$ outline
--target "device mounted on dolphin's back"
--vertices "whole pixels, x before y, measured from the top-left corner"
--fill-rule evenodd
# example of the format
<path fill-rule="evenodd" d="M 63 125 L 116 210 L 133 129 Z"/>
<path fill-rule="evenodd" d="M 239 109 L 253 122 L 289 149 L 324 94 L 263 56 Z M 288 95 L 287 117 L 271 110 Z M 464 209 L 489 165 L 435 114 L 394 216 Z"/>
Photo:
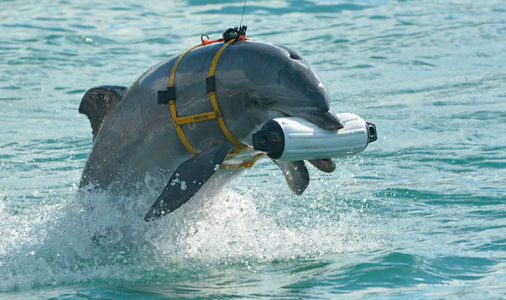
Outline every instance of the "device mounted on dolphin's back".
<path fill-rule="evenodd" d="M 353 155 L 363 151 L 369 143 L 374 142 L 377 138 L 377 132 L 374 124 L 367 122 L 357 115 L 349 113 L 336 114 L 345 127 L 337 131 L 325 130 L 302 118 L 294 117 L 278 118 L 271 120 L 264 124 L 261 130 L 253 135 L 253 146 L 255 150 L 264 151 L 271 158 L 283 161 L 292 161 L 322 159 L 332 157 L 340 157 Z"/>

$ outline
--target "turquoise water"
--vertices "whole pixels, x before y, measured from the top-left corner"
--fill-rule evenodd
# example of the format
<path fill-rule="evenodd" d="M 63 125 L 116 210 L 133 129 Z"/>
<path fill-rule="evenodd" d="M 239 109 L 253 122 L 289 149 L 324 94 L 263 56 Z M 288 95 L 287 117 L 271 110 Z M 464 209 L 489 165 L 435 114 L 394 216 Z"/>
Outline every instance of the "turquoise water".
<path fill-rule="evenodd" d="M 119 212 L 103 195 L 88 199 L 102 209 L 89 216 L 75 197 L 80 175 L 93 142 L 88 119 L 77 112 L 82 94 L 91 87 L 106 84 L 129 86 L 148 68 L 165 58 L 197 44 L 204 31 L 215 38 L 224 30 L 239 23 L 243 3 L 227 0 L 211 2 L 198 0 L 153 2 L 57 1 L 3 1 L 0 5 L 0 299 L 169 299 L 192 298 L 306 299 L 461 299 L 506 299 L 506 143 L 506 2 L 497 0 L 382 1 L 378 0 L 248 1 L 244 21 L 250 38 L 288 45 L 303 55 L 319 72 L 331 93 L 333 112 L 355 112 L 377 125 L 380 138 L 358 157 L 337 160 L 338 170 L 329 176 L 310 169 L 312 184 L 301 198 L 291 195 L 279 171 L 269 161 L 262 161 L 237 180 L 220 196 L 205 203 L 188 203 L 178 214 L 150 224 L 130 222 L 128 212 Z M 112 232 L 106 243 L 97 245 L 88 238 L 98 230 L 127 226 L 127 230 Z M 122 199 L 133 204 L 136 199 Z"/>

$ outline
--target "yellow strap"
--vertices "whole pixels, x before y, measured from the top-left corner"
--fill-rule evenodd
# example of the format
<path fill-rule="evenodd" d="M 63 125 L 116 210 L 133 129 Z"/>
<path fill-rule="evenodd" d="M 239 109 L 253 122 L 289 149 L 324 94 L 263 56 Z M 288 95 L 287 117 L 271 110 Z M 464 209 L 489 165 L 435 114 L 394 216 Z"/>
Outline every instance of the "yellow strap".
<path fill-rule="evenodd" d="M 169 99 L 169 105 L 174 125 L 179 136 L 183 144 L 190 153 L 195 157 L 196 154 L 193 148 L 188 141 L 181 127 L 180 126 L 181 122 L 177 116 L 177 113 L 174 99 Z M 172 68 L 169 80 L 169 88 L 174 87 L 177 69 L 180 63 L 186 54 L 195 49 L 203 45 L 199 44 L 189 49 L 179 56 Z M 186 117 L 180 119 L 186 120 Z M 185 122 L 181 124 L 186 124 Z"/>
<path fill-rule="evenodd" d="M 251 168 L 256 162 L 257 161 L 262 158 L 267 154 L 264 153 L 260 153 L 262 154 L 259 154 L 249 161 L 245 162 L 241 164 L 223 164 L 219 167 L 222 169 L 234 169 L 247 168 Z"/>
<path fill-rule="evenodd" d="M 241 153 L 242 149 L 251 150 L 255 150 L 238 141 L 231 133 L 228 129 L 222 115 L 217 102 L 215 91 L 210 91 L 209 95 L 214 111 L 212 112 L 205 113 L 182 117 L 178 117 L 174 99 L 169 99 L 169 106 L 174 125 L 182 143 L 194 157 L 196 154 L 186 137 L 181 127 L 181 125 L 209 120 L 217 119 L 221 129 L 230 142 L 237 147 L 234 151 L 227 155 L 226 159 L 234 155 L 237 155 Z M 204 45 L 200 44 L 189 49 L 178 57 L 171 71 L 168 88 L 174 88 L 177 69 L 184 56 L 193 50 Z M 251 168 L 255 162 L 265 156 L 265 153 L 259 154 L 249 161 L 239 164 L 223 164 L 219 167 L 222 169 L 228 169 Z M 215 55 L 212 62 L 209 73 L 209 77 L 213 77 L 220 57 L 226 48 L 236 40 L 230 40 L 222 46 Z"/>
<path fill-rule="evenodd" d="M 174 100 L 169 100 L 170 109 L 174 125 L 181 140 L 183 144 L 190 153 L 194 156 L 196 155 L 196 154 L 193 148 L 188 141 L 182 129 L 179 125 L 177 121 L 177 116 L 175 104 Z"/>
<path fill-rule="evenodd" d="M 171 71 L 169 82 L 169 87 L 174 87 L 176 74 L 177 69 L 179 65 L 182 60 L 188 53 L 197 48 L 203 46 L 202 43 L 191 48 L 186 51 L 181 55 L 179 57 L 173 66 L 172 70 Z M 176 100 L 174 99 L 168 99 L 171 100 Z"/>
<path fill-rule="evenodd" d="M 208 112 L 210 113 L 205 113 L 193 115 L 185 117 L 179 117 L 175 120 L 177 121 L 178 125 L 183 125 L 185 124 L 199 122 L 209 120 L 216 119 L 217 117 L 215 112 Z"/>
<path fill-rule="evenodd" d="M 209 94 L 213 108 L 216 113 L 218 122 L 225 136 L 229 139 L 232 144 L 241 149 L 249 149 L 253 150 L 246 145 L 239 142 L 231 133 L 228 129 L 223 118 L 218 105 L 215 92 L 211 91 Z M 234 38 L 226 43 L 219 49 L 214 58 L 211 65 L 209 73 L 209 77 L 214 77 L 217 65 L 217 64 L 221 55 L 227 47 L 235 41 Z"/>
<path fill-rule="evenodd" d="M 214 58 L 213 59 L 208 76 L 210 77 L 214 76 L 216 70 L 217 64 L 219 60 L 221 55 L 227 47 L 235 41 L 235 39 L 233 39 L 221 46 L 221 47 L 217 52 Z"/>

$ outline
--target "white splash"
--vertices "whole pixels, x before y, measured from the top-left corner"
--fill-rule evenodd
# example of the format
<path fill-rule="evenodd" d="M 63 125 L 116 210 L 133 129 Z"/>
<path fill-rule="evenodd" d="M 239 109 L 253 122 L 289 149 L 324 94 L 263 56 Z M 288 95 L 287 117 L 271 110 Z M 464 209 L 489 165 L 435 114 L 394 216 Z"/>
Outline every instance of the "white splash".
<path fill-rule="evenodd" d="M 154 222 L 146 223 L 142 218 L 152 201 L 152 195 L 119 199 L 105 194 L 91 194 L 79 200 L 72 198 L 57 204 L 32 207 L 16 213 L 10 212 L 3 203 L 0 208 L 0 292 L 27 289 L 40 285 L 59 285 L 94 280 L 145 280 L 146 272 L 159 273 L 168 270 L 183 270 L 187 268 L 204 268 L 216 264 L 260 264 L 272 261 L 364 250 L 377 247 L 379 242 L 374 232 L 374 227 L 362 218 L 359 211 L 343 213 L 337 217 L 322 210 L 316 223 L 298 212 L 284 200 L 274 195 L 243 195 L 226 189 L 222 194 L 212 198 L 201 195 L 193 199 L 175 211 Z M 276 209 L 270 210 L 261 207 L 266 204 L 277 205 Z M 311 198 L 304 200 L 300 198 L 296 201 L 318 201 Z M 186 187 L 186 182 L 181 181 L 181 188 Z M 331 209 L 338 210 L 338 205 Z M 298 217 L 301 222 L 294 222 Z"/>

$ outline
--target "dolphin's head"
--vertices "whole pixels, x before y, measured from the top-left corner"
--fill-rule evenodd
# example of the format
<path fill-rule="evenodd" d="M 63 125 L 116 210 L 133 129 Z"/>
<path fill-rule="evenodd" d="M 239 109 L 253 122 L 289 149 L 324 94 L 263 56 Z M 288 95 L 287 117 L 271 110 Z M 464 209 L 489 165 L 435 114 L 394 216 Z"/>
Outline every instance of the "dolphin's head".
<path fill-rule="evenodd" d="M 229 99 L 224 113 L 234 132 L 240 132 L 240 136 L 247 140 L 251 141 L 251 134 L 262 127 L 265 122 L 278 117 L 301 117 L 326 130 L 337 130 L 342 128 L 342 124 L 335 115 L 330 112 L 329 96 L 325 86 L 313 67 L 300 55 L 293 50 L 285 46 L 256 42 L 241 42 L 227 49 L 229 55 L 223 58 L 223 67 L 228 74 L 223 83 L 226 87 L 225 92 Z M 233 121 L 230 114 L 234 114 Z"/>

